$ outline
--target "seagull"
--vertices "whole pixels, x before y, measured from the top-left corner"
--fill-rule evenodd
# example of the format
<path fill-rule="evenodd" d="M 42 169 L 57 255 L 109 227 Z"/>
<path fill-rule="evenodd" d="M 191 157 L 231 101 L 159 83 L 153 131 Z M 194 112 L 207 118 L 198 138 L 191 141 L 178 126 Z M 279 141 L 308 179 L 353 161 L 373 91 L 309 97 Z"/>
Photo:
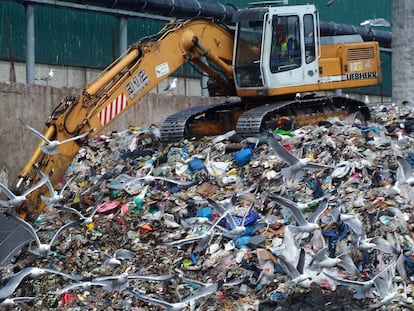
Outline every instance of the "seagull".
<path fill-rule="evenodd" d="M 128 192 L 134 191 L 132 190 L 136 188 L 136 183 L 142 181 L 146 184 L 150 184 L 157 180 L 161 180 L 178 185 L 184 187 L 191 186 L 197 183 L 197 181 L 183 181 L 166 177 L 160 176 L 156 176 L 148 175 L 137 177 L 131 177 L 125 174 L 121 174 L 122 177 L 119 184 L 109 184 L 107 189 L 118 190 L 124 190 Z"/>
<path fill-rule="evenodd" d="M 62 206 L 57 207 L 58 211 L 64 211 L 69 212 L 78 216 L 81 224 L 86 225 L 90 224 L 93 222 L 93 218 L 98 210 L 99 209 L 98 206 L 94 207 L 94 208 L 91 213 L 87 216 L 82 215 L 79 211 L 71 207 L 69 207 L 64 205 Z"/>
<path fill-rule="evenodd" d="M 273 150 L 278 157 L 289 165 L 288 167 L 282 168 L 281 172 L 283 177 L 286 179 L 290 179 L 294 178 L 298 179 L 302 178 L 304 174 L 303 169 L 310 169 L 317 170 L 324 169 L 333 168 L 332 166 L 321 164 L 313 163 L 307 158 L 298 159 L 297 157 L 284 148 L 278 139 L 280 137 L 279 135 L 277 139 L 272 132 L 269 132 L 268 137 L 268 141 Z"/>
<path fill-rule="evenodd" d="M 224 219 L 230 211 L 230 209 L 227 209 L 226 212 L 221 215 L 220 216 L 211 226 L 208 230 L 203 232 L 202 234 L 192 237 L 181 239 L 176 241 L 168 242 L 167 242 L 162 245 L 169 247 L 171 246 L 180 248 L 184 245 L 188 244 L 197 243 L 197 245 L 193 251 L 195 252 L 199 252 L 205 249 L 210 243 L 214 236 L 214 229 L 222 219 Z"/>
<path fill-rule="evenodd" d="M 78 140 L 83 138 L 89 135 L 93 130 L 90 130 L 83 133 L 74 137 L 69 138 L 62 141 L 54 140 L 51 141 L 42 134 L 27 124 L 23 122 L 22 118 L 17 117 L 18 120 L 26 127 L 37 137 L 46 143 L 46 144 L 41 145 L 40 148 L 44 153 L 49 154 L 58 154 L 59 152 L 57 148 L 58 146 L 68 142 Z"/>
<path fill-rule="evenodd" d="M 172 82 L 168 85 L 167 86 L 163 91 L 166 93 L 170 94 L 168 95 L 173 95 L 173 93 L 177 86 L 177 78 L 174 78 Z"/>
<path fill-rule="evenodd" d="M 24 278 L 28 276 L 34 278 L 36 278 L 46 273 L 51 273 L 59 275 L 72 280 L 82 280 L 84 277 L 80 275 L 69 274 L 53 269 L 45 267 L 44 268 L 34 267 L 28 267 L 23 269 L 17 273 L 11 276 L 6 284 L 0 288 L 0 299 L 4 299 L 9 297 L 19 285 Z"/>
<path fill-rule="evenodd" d="M 323 248 L 317 252 L 311 260 L 309 264 L 309 268 L 316 270 L 321 270 L 325 268 L 329 268 L 338 267 L 345 270 L 349 273 L 353 274 L 358 272 L 357 268 L 347 253 L 342 254 L 333 258 L 328 256 L 328 248 Z"/>
<path fill-rule="evenodd" d="M 328 199 L 324 198 L 319 205 L 309 217 L 307 221 L 303 214 L 299 209 L 296 203 L 286 198 L 277 195 L 272 193 L 268 193 L 270 197 L 274 199 L 277 203 L 289 209 L 291 212 L 297 223 L 297 226 L 290 225 L 290 229 L 294 232 L 306 232 L 310 233 L 320 228 L 317 222 L 321 214 L 326 210 L 327 206 Z"/>
<path fill-rule="evenodd" d="M 128 275 L 128 271 L 127 271 L 119 275 L 98 277 L 85 281 L 77 283 L 71 284 L 61 289 L 55 291 L 49 292 L 52 294 L 62 294 L 70 290 L 75 289 L 80 287 L 85 288 L 89 288 L 92 286 L 101 286 L 104 290 L 109 291 L 118 291 L 127 289 L 129 280 L 154 281 L 166 281 L 171 279 L 175 277 L 175 276 L 171 274 L 163 275 Z"/>
<path fill-rule="evenodd" d="M 66 224 L 61 227 L 54 235 L 48 244 L 41 243 L 40 239 L 36 231 L 33 226 L 24 220 L 17 216 L 10 214 L 6 215 L 10 217 L 16 221 L 21 223 L 24 228 L 32 235 L 38 246 L 37 249 L 30 249 L 29 251 L 34 254 L 40 257 L 46 257 L 52 253 L 51 248 L 58 237 L 66 230 L 71 227 L 79 224 L 79 221 L 73 221 Z"/>
<path fill-rule="evenodd" d="M 0 200 L 0 205 L 6 208 L 10 208 L 18 206 L 22 204 L 23 204 L 26 199 L 28 194 L 29 194 L 33 191 L 43 186 L 49 179 L 49 175 L 43 175 L 36 184 L 31 187 L 23 192 L 21 195 L 16 195 L 5 185 L 1 183 L 0 184 L 0 190 L 2 190 L 6 195 L 9 199 L 8 201 Z"/>
<path fill-rule="evenodd" d="M 129 250 L 125 249 L 117 249 L 112 256 L 107 253 L 104 253 L 104 261 L 105 259 L 104 265 L 111 266 L 109 267 L 114 267 L 121 264 L 121 260 L 128 259 L 132 259 L 136 257 L 135 253 Z"/>
<path fill-rule="evenodd" d="M 234 194 L 229 202 L 226 200 L 224 204 L 215 201 L 209 198 L 206 199 L 212 207 L 219 213 L 220 217 L 225 218 L 229 224 L 231 230 L 225 230 L 224 236 L 233 238 L 242 234 L 246 231 L 246 227 L 244 225 L 245 219 L 249 212 L 251 207 L 246 212 L 240 225 L 237 224 L 234 218 L 230 213 L 232 210 L 237 198 L 237 194 Z"/>
<path fill-rule="evenodd" d="M 353 287 L 357 289 L 353 297 L 357 299 L 362 299 L 366 298 L 371 295 L 374 286 L 377 279 L 382 277 L 382 275 L 389 273 L 389 269 L 395 266 L 395 261 L 393 261 L 381 271 L 375 275 L 371 279 L 364 281 L 358 281 L 345 279 L 334 276 L 331 274 L 324 271 L 322 273 L 332 279 L 336 282 L 341 285 Z"/>
<path fill-rule="evenodd" d="M 202 285 L 199 289 L 195 290 L 189 295 L 178 302 L 172 303 L 163 300 L 158 298 L 150 297 L 137 291 L 129 290 L 129 293 L 142 300 L 151 304 L 157 305 L 167 309 L 167 310 L 174 311 L 183 310 L 189 307 L 194 306 L 196 300 L 203 297 L 210 295 L 216 292 L 224 285 L 230 285 L 232 284 L 227 284 L 222 280 L 213 283 L 209 283 Z M 238 284 L 241 282 L 237 282 Z"/>
<path fill-rule="evenodd" d="M 360 23 L 361 26 L 366 26 L 383 27 L 390 27 L 391 25 L 391 23 L 383 18 L 377 18 L 373 19 L 368 19 Z"/>
<path fill-rule="evenodd" d="M 35 80 L 39 80 L 48 82 L 49 81 L 53 78 L 54 74 L 53 68 L 51 68 L 48 73 L 49 74 L 43 75 L 45 76 L 36 77 Z"/>
<path fill-rule="evenodd" d="M 298 261 L 296 267 L 291 263 L 291 257 L 289 261 L 284 255 L 278 256 L 279 262 L 283 267 L 285 272 L 291 276 L 291 280 L 287 282 L 287 285 L 295 285 L 297 284 L 304 287 L 309 287 L 312 282 L 312 275 L 304 273 L 305 259 L 305 251 L 302 247 L 299 254 Z"/>
<path fill-rule="evenodd" d="M 74 175 L 65 183 L 59 192 L 55 191 L 53 186 L 49 179 L 47 179 L 46 184 L 50 193 L 50 197 L 48 197 L 41 195 L 41 199 L 49 206 L 54 206 L 52 207 L 61 206 L 61 203 L 64 198 L 63 193 L 72 180 L 74 179 L 75 175 Z M 36 169 L 38 175 L 42 177 L 46 175 L 39 169 Z"/>
<path fill-rule="evenodd" d="M 333 4 L 336 0 L 329 0 L 328 2 L 327 0 L 326 6 L 329 6 Z"/>

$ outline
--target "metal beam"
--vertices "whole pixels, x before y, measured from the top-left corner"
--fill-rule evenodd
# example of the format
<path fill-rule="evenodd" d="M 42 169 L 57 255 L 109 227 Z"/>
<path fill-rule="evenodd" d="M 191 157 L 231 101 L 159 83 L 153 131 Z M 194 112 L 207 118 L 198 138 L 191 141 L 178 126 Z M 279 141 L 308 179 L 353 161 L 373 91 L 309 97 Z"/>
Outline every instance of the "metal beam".
<path fill-rule="evenodd" d="M 98 6 L 90 5 L 86 5 L 69 2 L 64 1 L 46 0 L 21 0 L 25 4 L 30 4 L 45 5 L 57 7 L 63 7 L 76 10 L 84 11 L 88 11 L 106 14 L 123 16 L 128 17 L 132 17 L 146 19 L 156 21 L 167 21 L 171 20 L 171 17 L 166 17 L 152 14 L 136 12 L 127 10 L 118 9 L 114 9 Z"/>
<path fill-rule="evenodd" d="M 35 42 L 34 19 L 34 6 L 31 4 L 25 4 L 26 26 L 26 84 L 34 84 L 35 78 Z"/>

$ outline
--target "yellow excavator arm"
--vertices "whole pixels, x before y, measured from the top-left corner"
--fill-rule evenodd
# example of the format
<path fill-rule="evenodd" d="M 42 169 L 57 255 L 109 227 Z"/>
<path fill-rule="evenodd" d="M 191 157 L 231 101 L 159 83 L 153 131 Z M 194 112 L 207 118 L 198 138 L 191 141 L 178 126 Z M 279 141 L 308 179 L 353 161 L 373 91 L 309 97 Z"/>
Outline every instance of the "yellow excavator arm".
<path fill-rule="evenodd" d="M 130 48 L 84 88 L 83 93 L 78 97 L 65 98 L 55 109 L 46 122 L 47 129 L 44 134 L 48 139 L 62 141 L 86 132 L 92 131 L 85 139 L 67 142 L 58 146 L 59 154 L 45 154 L 40 147 L 42 143 L 38 146 L 24 167 L 19 174 L 18 188 L 27 188 L 39 179 L 36 173 L 35 167 L 47 174 L 54 171 L 50 178 L 53 185 L 56 185 L 63 176 L 80 148 L 83 141 L 96 135 L 122 113 L 126 112 L 128 108 L 137 103 L 144 96 L 186 62 L 190 61 L 197 65 L 223 88 L 219 91 L 222 95 L 234 96 L 234 85 L 232 67 L 233 45 L 234 35 L 230 29 L 215 21 L 207 19 L 194 19 L 181 22 L 172 22 L 168 24 L 156 35 L 133 44 Z M 47 187 L 42 187 L 29 195 L 24 205 L 16 208 L 22 217 L 37 214 L 44 208 L 39 196 L 45 192 L 47 197 Z M 213 69 L 200 57 L 204 57 L 215 65 Z"/>

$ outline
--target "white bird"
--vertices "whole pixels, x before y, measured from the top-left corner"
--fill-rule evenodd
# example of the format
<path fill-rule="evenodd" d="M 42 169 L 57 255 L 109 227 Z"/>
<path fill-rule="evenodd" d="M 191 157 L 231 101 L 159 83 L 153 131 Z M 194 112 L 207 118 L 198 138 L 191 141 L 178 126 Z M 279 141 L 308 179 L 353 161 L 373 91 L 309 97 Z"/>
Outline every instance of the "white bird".
<path fill-rule="evenodd" d="M 294 232 L 306 232 L 310 233 L 320 228 L 317 222 L 320 216 L 326 209 L 328 200 L 325 198 L 321 201 L 319 205 L 309 217 L 307 221 L 303 214 L 299 209 L 296 203 L 286 198 L 270 193 L 269 192 L 269 196 L 275 200 L 279 204 L 289 209 L 291 212 L 297 223 L 297 226 L 290 225 L 290 229 Z"/>
<path fill-rule="evenodd" d="M 230 237 L 228 238 L 233 238 L 242 234 L 246 231 L 246 227 L 244 225 L 245 219 L 249 212 L 251 207 L 247 210 L 240 225 L 237 224 L 234 218 L 230 213 L 233 209 L 233 207 L 236 202 L 237 197 L 236 192 L 232 197 L 230 201 L 226 200 L 222 203 L 217 202 L 209 198 L 206 199 L 214 209 L 218 212 L 221 217 L 226 219 L 230 227 L 230 230 L 223 230 L 223 236 Z"/>
<path fill-rule="evenodd" d="M 51 248 L 58 237 L 66 230 L 71 227 L 79 224 L 79 221 L 73 221 L 68 223 L 64 225 L 56 232 L 52 238 L 49 243 L 42 243 L 36 231 L 33 226 L 24 220 L 17 216 L 7 213 L 6 215 L 18 222 L 30 233 L 37 244 L 37 249 L 29 249 L 30 252 L 40 257 L 46 257 L 52 253 Z"/>
<path fill-rule="evenodd" d="M 72 141 L 78 140 L 84 138 L 89 135 L 92 131 L 92 130 L 87 131 L 79 135 L 61 141 L 55 140 L 50 140 L 47 138 L 42 134 L 36 130 L 25 123 L 18 117 L 16 118 L 26 127 L 37 137 L 46 143 L 42 145 L 41 144 L 40 148 L 44 153 L 49 154 L 58 154 L 59 152 L 57 148 L 59 146 L 65 143 Z"/>
<path fill-rule="evenodd" d="M 109 291 L 119 291 L 127 289 L 129 280 L 154 281 L 166 281 L 175 277 L 171 274 L 163 275 L 128 275 L 128 271 L 127 271 L 119 275 L 98 277 L 94 278 L 93 279 L 71 284 L 61 289 L 50 292 L 52 294 L 62 294 L 70 290 L 78 288 L 88 288 L 92 286 L 101 286 L 104 290 Z"/>
<path fill-rule="evenodd" d="M 19 285 L 24 278 L 28 276 L 32 278 L 36 278 L 46 273 L 46 272 L 56 274 L 72 280 L 82 280 L 84 277 L 80 275 L 68 274 L 54 269 L 48 268 L 28 267 L 23 269 L 17 273 L 11 276 L 10 277 L 5 285 L 0 288 L 0 299 L 4 299 L 9 297 Z"/>
<path fill-rule="evenodd" d="M 167 94 L 172 95 L 177 86 L 177 78 L 174 78 L 172 82 L 168 85 L 167 86 L 163 91 L 166 93 L 169 93 Z"/>
<path fill-rule="evenodd" d="M 59 192 L 55 191 L 55 190 L 49 178 L 48 180 L 47 178 L 46 185 L 48 188 L 50 194 L 50 198 L 43 195 L 41 195 L 41 199 L 48 205 L 46 206 L 51 206 L 55 207 L 57 206 L 61 206 L 61 203 L 64 198 L 63 193 L 72 180 L 74 179 L 75 175 L 68 179 L 67 181 L 60 190 Z M 36 169 L 38 175 L 42 177 L 46 175 L 39 169 Z"/>
<path fill-rule="evenodd" d="M 23 192 L 21 195 L 17 195 L 12 192 L 7 186 L 1 183 L 0 184 L 0 190 L 4 192 L 9 199 L 8 201 L 2 200 L 0 200 L 0 205 L 4 207 L 9 208 L 15 207 L 20 205 L 23 204 L 26 199 L 28 194 L 29 194 L 33 191 L 43 186 L 49 179 L 49 175 L 43 175 L 36 184 L 31 187 Z"/>
<path fill-rule="evenodd" d="M 82 215 L 82 213 L 75 209 L 64 205 L 65 206 L 61 206 L 57 207 L 57 210 L 60 211 L 64 211 L 69 212 L 78 216 L 81 224 L 86 225 L 87 225 L 93 222 L 93 218 L 98 210 L 99 209 L 98 206 L 94 207 L 90 214 L 87 216 Z"/>
<path fill-rule="evenodd" d="M 320 170 L 323 169 L 333 168 L 332 166 L 310 162 L 310 159 L 306 158 L 299 159 L 294 155 L 284 148 L 280 142 L 275 136 L 272 132 L 269 132 L 268 138 L 268 142 L 277 156 L 282 160 L 288 164 L 289 166 L 281 169 L 282 176 L 286 179 L 290 179 L 294 178 L 298 179 L 302 178 L 304 174 L 303 170 L 306 169 Z"/>
<path fill-rule="evenodd" d="M 121 260 L 128 259 L 132 259 L 136 257 L 135 253 L 129 250 L 125 249 L 117 249 L 112 256 L 105 252 L 104 255 L 104 265 L 106 265 L 112 267 L 116 266 L 121 264 Z"/>
<path fill-rule="evenodd" d="M 309 287 L 312 281 L 312 275 L 307 273 L 304 271 L 305 261 L 305 249 L 301 248 L 296 266 L 293 265 L 294 261 L 292 261 L 292 258 L 288 258 L 284 255 L 278 256 L 279 262 L 283 267 L 285 272 L 291 276 L 291 280 L 286 285 L 295 285 L 297 284 L 304 287 Z"/>
<path fill-rule="evenodd" d="M 194 306 L 196 300 L 203 297 L 210 295 L 216 292 L 224 285 L 233 285 L 231 284 L 226 284 L 222 279 L 217 282 L 211 283 L 203 283 L 197 282 L 198 285 L 204 284 L 196 290 L 194 290 L 191 294 L 179 301 L 174 303 L 171 303 L 158 298 L 150 297 L 137 291 L 133 290 L 129 290 L 129 293 L 142 300 L 151 304 L 157 305 L 162 307 L 168 310 L 173 311 L 183 310 L 190 307 Z M 240 282 L 234 283 L 239 284 Z"/>
<path fill-rule="evenodd" d="M 49 81 L 53 78 L 54 74 L 54 72 L 53 68 L 51 68 L 48 73 L 48 74 L 41 76 L 35 78 L 35 80 L 39 80 L 48 82 Z"/>
<path fill-rule="evenodd" d="M 368 19 L 360 23 L 361 26 L 368 26 L 381 27 L 379 26 L 386 27 L 390 27 L 391 25 L 391 23 L 383 18 L 376 18 L 372 19 Z"/>
<path fill-rule="evenodd" d="M 327 276 L 332 279 L 339 284 L 352 287 L 357 288 L 357 290 L 354 295 L 354 298 L 358 299 L 362 299 L 366 298 L 371 295 L 372 291 L 377 279 L 383 276 L 388 274 L 390 269 L 395 267 L 395 261 L 393 261 L 381 271 L 375 275 L 371 279 L 364 281 L 358 281 L 345 279 L 334 276 L 324 271 L 322 272 Z"/>
<path fill-rule="evenodd" d="M 328 2 L 327 0 L 326 6 L 329 6 L 333 4 L 336 0 L 329 0 Z"/>

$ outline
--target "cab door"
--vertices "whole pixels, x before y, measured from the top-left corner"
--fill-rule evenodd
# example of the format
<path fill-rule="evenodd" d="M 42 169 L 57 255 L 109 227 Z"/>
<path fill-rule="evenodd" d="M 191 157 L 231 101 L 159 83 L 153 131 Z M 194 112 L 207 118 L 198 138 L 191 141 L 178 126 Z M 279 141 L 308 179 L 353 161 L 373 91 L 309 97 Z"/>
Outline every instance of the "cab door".
<path fill-rule="evenodd" d="M 263 68 L 265 85 L 270 89 L 299 86 L 310 84 L 314 84 L 318 82 L 318 68 L 316 23 L 315 12 L 309 11 L 298 12 L 293 10 L 283 12 L 282 8 L 277 8 L 273 15 L 269 14 L 266 26 L 265 37 L 265 47 L 263 51 Z"/>

